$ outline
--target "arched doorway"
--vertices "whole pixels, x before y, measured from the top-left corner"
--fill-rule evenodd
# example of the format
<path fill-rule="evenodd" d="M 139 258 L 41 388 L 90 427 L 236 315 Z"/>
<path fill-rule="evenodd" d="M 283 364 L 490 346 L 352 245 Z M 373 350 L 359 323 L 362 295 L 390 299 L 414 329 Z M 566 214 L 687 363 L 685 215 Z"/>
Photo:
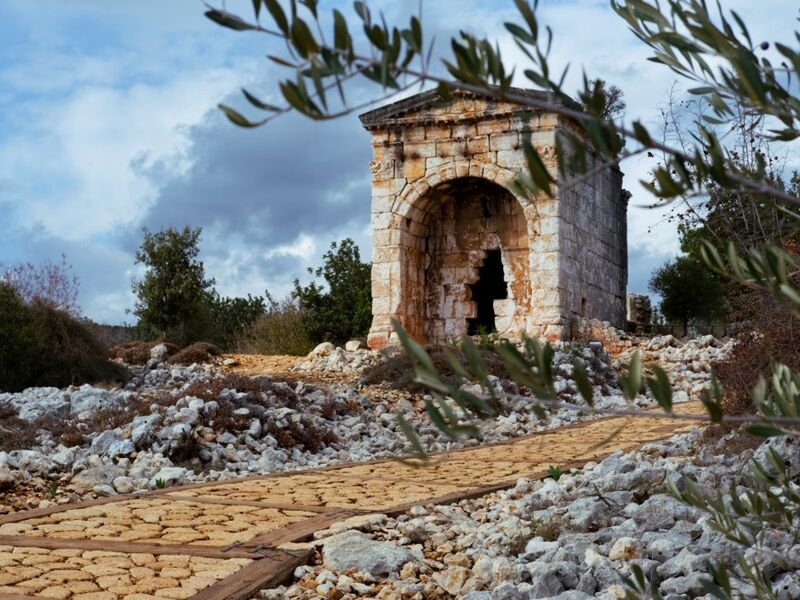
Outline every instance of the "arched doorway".
<path fill-rule="evenodd" d="M 406 327 L 416 337 L 425 341 L 449 339 L 482 331 L 504 331 L 521 322 L 530 311 L 530 276 L 528 224 L 521 205 L 508 190 L 486 179 L 475 177 L 461 177 L 436 186 L 419 199 L 417 208 L 405 222 L 405 230 L 412 238 L 407 245 L 405 284 Z"/>

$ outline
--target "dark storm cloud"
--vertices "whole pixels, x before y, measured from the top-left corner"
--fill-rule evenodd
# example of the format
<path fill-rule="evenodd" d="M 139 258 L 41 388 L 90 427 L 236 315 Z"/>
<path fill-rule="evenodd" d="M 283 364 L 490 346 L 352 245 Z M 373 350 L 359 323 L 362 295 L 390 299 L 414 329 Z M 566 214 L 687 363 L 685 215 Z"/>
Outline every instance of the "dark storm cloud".
<path fill-rule="evenodd" d="M 370 220 L 370 179 L 368 163 L 371 158 L 369 137 L 354 116 L 327 123 L 312 122 L 296 115 L 285 115 L 257 130 L 245 130 L 234 126 L 214 111 L 202 124 L 192 127 L 188 132 L 190 168 L 184 173 L 176 173 L 169 161 L 159 162 L 145 172 L 158 191 L 157 198 L 141 224 L 154 231 L 164 227 L 199 226 L 214 234 L 216 243 L 228 236 L 250 245 L 254 254 L 294 242 L 300 234 L 321 235 L 327 240 L 326 233 L 352 226 L 354 230 L 362 229 Z"/>
<path fill-rule="evenodd" d="M 121 322 L 125 317 L 125 310 L 133 305 L 130 290 L 133 268 L 133 255 L 106 245 L 86 240 L 67 240 L 50 234 L 41 227 L 34 225 L 29 227 L 7 228 L 0 243 L 0 261 L 12 265 L 27 262 L 39 265 L 47 261 L 58 262 L 63 254 L 71 268 L 70 274 L 77 276 L 80 284 L 78 302 L 83 312 L 100 322 Z"/>

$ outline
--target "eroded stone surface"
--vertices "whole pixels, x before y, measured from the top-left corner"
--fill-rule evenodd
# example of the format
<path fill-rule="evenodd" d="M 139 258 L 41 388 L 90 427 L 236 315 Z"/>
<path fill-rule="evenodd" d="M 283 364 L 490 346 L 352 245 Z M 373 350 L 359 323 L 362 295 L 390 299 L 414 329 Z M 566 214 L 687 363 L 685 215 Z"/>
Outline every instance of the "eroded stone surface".
<path fill-rule="evenodd" d="M 0 594 L 15 594 L 62 600 L 74 599 L 91 600 L 142 600 L 146 598 L 158 598 L 182 600 L 234 573 L 253 561 L 246 558 L 220 559 L 181 555 L 160 555 L 72 549 L 48 549 L 1 546 L 0 551 Z"/>
<path fill-rule="evenodd" d="M 219 498 L 238 500 L 266 500 L 303 506 L 317 506 L 368 509 L 379 509 L 441 496 L 463 490 L 461 486 L 425 483 L 423 476 L 420 482 L 377 480 L 363 480 L 341 477 L 332 473 L 307 474 L 248 481 L 176 491 L 171 495 Z"/>
<path fill-rule="evenodd" d="M 109 503 L 90 507 L 75 508 L 0 526 L 0 535 L 30 536 L 80 540 L 106 540 L 148 542 L 159 544 L 184 544 L 222 547 L 233 543 L 246 541 L 260 534 L 315 516 L 315 513 L 249 506 L 198 503 L 174 498 L 148 498 Z"/>

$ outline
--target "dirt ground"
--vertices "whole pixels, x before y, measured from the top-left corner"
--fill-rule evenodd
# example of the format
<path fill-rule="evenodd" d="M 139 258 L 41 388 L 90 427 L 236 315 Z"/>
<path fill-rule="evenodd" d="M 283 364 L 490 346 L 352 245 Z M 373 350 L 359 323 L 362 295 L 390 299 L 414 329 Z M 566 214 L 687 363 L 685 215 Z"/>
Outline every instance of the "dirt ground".
<path fill-rule="evenodd" d="M 291 371 L 294 367 L 307 360 L 307 356 L 269 355 L 243 354 L 225 354 L 221 359 L 235 359 L 238 364 L 231 366 L 221 366 L 224 371 L 244 374 L 252 376 L 266 375 L 274 379 L 292 382 L 300 380 L 311 383 L 332 383 L 354 381 L 358 379 L 358 375 L 315 372 L 301 372 Z"/>

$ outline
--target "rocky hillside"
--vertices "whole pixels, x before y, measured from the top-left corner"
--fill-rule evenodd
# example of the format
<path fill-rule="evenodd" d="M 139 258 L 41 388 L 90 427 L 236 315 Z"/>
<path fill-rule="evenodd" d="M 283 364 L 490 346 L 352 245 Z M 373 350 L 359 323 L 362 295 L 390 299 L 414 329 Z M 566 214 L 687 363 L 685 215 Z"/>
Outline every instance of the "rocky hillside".
<path fill-rule="evenodd" d="M 83 386 L 69 389 L 33 388 L 14 394 L 0 394 L 0 481 L 6 491 L 4 510 L 149 489 L 186 483 L 363 460 L 405 453 L 407 443 L 397 424 L 394 413 L 401 412 L 413 423 L 428 451 L 434 452 L 477 443 L 473 440 L 452 441 L 440 434 L 423 412 L 423 395 L 396 389 L 387 384 L 363 386 L 357 382 L 359 372 L 384 360 L 383 356 L 356 346 L 337 348 L 325 344 L 314 351 L 297 369 L 298 380 L 290 383 L 229 373 L 224 367 L 205 363 L 188 366 L 168 364 L 158 347 L 144 366 L 129 365 L 134 377 L 124 388 Z M 570 379 L 574 351 L 585 358 L 599 407 L 625 405 L 612 368 L 598 345 L 577 346 L 564 345 L 556 354 L 557 391 L 563 399 L 578 400 L 577 390 Z M 545 423 L 533 411 L 524 394 L 504 404 L 501 416 L 479 423 L 485 441 L 495 441 L 577 421 L 585 417 L 575 410 L 557 410 Z M 708 363 L 726 350 L 712 339 L 684 345 L 680 364 L 699 364 L 702 368 L 677 372 L 686 399 L 708 380 Z M 304 375 L 330 371 L 353 373 L 352 380 L 322 385 L 303 383 Z M 665 361 L 676 352 L 672 341 L 658 344 Z M 493 377 L 493 386 L 520 392 L 512 383 Z M 638 402 L 643 406 L 653 404 L 645 395 Z"/>

